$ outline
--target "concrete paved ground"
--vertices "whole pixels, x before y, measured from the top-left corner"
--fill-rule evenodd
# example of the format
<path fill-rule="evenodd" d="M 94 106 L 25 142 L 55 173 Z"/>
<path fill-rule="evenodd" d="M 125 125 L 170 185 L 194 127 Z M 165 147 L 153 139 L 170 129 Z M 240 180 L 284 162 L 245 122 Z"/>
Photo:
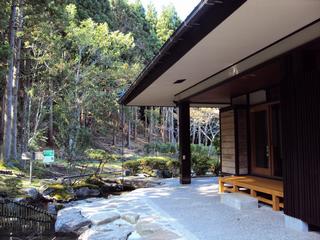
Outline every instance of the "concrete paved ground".
<path fill-rule="evenodd" d="M 284 214 L 281 212 L 275 212 L 269 207 L 263 206 L 255 210 L 237 210 L 220 203 L 220 197 L 218 193 L 218 186 L 216 178 L 199 178 L 192 180 L 192 185 L 180 185 L 177 179 L 170 179 L 165 181 L 165 184 L 159 187 L 150 189 L 140 189 L 134 194 L 144 200 L 147 204 L 161 215 L 176 229 L 183 235 L 184 239 L 195 239 L 208 240 L 212 239 L 219 240 L 249 240 L 253 239 L 266 240 L 306 240 L 308 239 L 313 240 L 320 239 L 320 234 L 315 232 L 301 233 L 284 227 Z"/>

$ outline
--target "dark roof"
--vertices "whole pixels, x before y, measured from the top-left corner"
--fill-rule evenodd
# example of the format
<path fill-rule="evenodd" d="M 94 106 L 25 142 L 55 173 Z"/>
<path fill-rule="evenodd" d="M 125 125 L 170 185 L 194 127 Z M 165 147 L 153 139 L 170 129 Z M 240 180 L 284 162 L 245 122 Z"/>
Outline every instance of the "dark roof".
<path fill-rule="evenodd" d="M 120 104 L 126 105 L 142 92 L 149 86 L 159 77 L 173 65 L 200 41 L 215 28 L 227 18 L 247 0 L 202 0 L 187 18 L 162 47 L 159 52 L 145 68 L 126 92 L 120 99 Z"/>

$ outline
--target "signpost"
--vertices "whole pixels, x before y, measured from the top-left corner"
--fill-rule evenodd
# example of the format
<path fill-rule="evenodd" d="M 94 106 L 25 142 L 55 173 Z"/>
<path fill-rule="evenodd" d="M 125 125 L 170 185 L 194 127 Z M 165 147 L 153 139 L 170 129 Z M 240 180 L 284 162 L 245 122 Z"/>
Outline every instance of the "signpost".
<path fill-rule="evenodd" d="M 44 150 L 43 153 L 43 163 L 45 164 L 49 164 L 54 162 L 54 150 Z"/>

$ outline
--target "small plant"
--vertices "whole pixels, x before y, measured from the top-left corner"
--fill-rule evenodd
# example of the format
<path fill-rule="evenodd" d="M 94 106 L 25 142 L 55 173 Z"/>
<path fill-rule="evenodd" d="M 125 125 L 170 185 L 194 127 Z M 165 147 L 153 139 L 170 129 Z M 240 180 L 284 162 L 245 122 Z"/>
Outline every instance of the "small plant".
<path fill-rule="evenodd" d="M 99 161 L 99 165 L 95 173 L 95 175 L 98 175 L 102 173 L 104 166 L 107 163 L 116 160 L 116 157 L 111 154 L 110 154 L 105 151 L 101 149 L 89 149 L 85 151 L 85 153 L 87 156 L 89 158 L 93 160 Z"/>

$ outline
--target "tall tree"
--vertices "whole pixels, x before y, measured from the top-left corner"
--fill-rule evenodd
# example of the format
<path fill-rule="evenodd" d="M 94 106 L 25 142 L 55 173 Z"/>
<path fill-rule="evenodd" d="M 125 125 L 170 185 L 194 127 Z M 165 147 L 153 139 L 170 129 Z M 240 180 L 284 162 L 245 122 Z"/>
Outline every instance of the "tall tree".
<path fill-rule="evenodd" d="M 16 18 L 17 4 L 15 0 L 12 0 L 11 7 L 11 13 L 9 25 L 9 37 L 10 55 L 8 58 L 8 73 L 6 79 L 6 86 L 4 104 L 4 134 L 3 139 L 4 137 L 3 144 L 3 158 L 5 162 L 9 162 L 11 158 L 11 154 L 12 124 L 12 112 L 13 114 L 12 104 L 13 88 L 15 60 L 15 37 L 16 33 L 15 30 Z"/>
<path fill-rule="evenodd" d="M 24 2 L 23 0 L 19 0 L 18 8 L 17 27 L 17 38 L 16 42 L 15 63 L 15 69 L 13 85 L 13 116 L 12 125 L 13 123 L 12 130 L 12 156 L 14 159 L 18 159 L 17 145 L 17 141 L 18 129 L 17 130 L 18 122 L 18 96 L 20 84 L 20 76 L 21 52 L 22 42 L 23 32 L 22 34 L 23 28 L 23 18 L 24 18 L 23 14 Z"/>
<path fill-rule="evenodd" d="M 157 35 L 160 40 L 161 44 L 164 44 L 168 39 L 171 36 L 181 23 L 181 21 L 177 13 L 173 4 L 169 4 L 163 8 L 161 13 L 159 17 L 158 18 L 157 25 L 156 30 L 157 28 Z"/>

